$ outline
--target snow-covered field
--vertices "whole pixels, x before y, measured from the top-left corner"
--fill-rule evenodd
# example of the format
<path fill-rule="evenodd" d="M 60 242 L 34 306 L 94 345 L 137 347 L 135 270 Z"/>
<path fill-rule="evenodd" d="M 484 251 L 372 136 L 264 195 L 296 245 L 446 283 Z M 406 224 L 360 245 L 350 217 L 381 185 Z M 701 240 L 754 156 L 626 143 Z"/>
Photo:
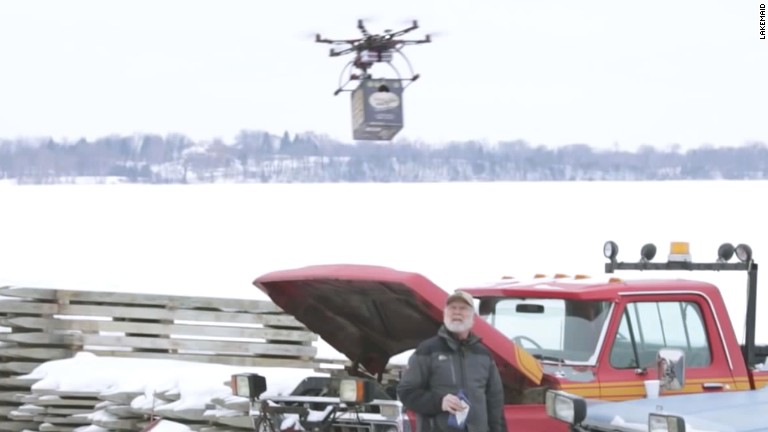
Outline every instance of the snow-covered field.
<path fill-rule="evenodd" d="M 603 268 L 602 244 L 609 239 L 619 243 L 619 260 L 638 260 L 641 245 L 647 242 L 657 243 L 659 259 L 666 256 L 669 241 L 690 241 L 694 260 L 714 260 L 720 242 L 750 243 L 758 263 L 768 254 L 768 238 L 766 234 L 768 182 L 645 182 L 373 184 L 181 185 L 76 185 L 22 186 L 0 185 L 0 285 L 249 298 L 265 298 L 251 283 L 256 276 L 277 269 L 323 263 L 368 263 L 421 272 L 446 289 L 494 280 L 504 275 L 527 277 L 537 273 L 602 274 Z M 708 273 L 682 276 L 704 278 L 721 285 L 738 332 L 742 329 L 745 304 L 745 278 L 744 274 Z M 51 383 L 69 377 L 67 365 L 77 364 L 73 361 L 37 372 Z M 758 313 L 757 341 L 768 344 L 768 319 Z M 187 369 L 163 369 L 170 380 Z M 333 351 L 321 342 L 318 355 L 333 355 Z M 228 377 L 229 371 L 215 370 L 216 379 Z M 760 292 L 758 311 L 767 303 Z M 646 277 L 655 275 L 630 273 L 623 276 Z M 87 380 L 76 385 L 90 386 Z"/>

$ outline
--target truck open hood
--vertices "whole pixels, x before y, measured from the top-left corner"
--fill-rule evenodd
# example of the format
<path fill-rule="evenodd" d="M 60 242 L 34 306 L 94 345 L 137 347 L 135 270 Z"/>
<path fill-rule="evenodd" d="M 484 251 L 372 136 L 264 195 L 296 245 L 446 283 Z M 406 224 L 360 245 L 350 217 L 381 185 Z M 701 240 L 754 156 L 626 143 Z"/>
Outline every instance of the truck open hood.
<path fill-rule="evenodd" d="M 371 373 L 375 374 L 384 371 L 391 357 L 409 349 L 413 349 L 422 341 L 435 335 L 442 322 L 444 303 L 450 294 L 420 274 L 400 271 L 384 267 L 364 265 L 319 265 L 268 273 L 255 279 L 254 284 L 268 295 L 274 303 L 301 322 L 352 361 L 357 361 Z M 482 319 L 476 318 L 473 330 L 494 355 L 505 383 L 518 386 L 528 383 L 540 384 L 543 374 L 540 363 L 521 347 L 516 345 Z"/>

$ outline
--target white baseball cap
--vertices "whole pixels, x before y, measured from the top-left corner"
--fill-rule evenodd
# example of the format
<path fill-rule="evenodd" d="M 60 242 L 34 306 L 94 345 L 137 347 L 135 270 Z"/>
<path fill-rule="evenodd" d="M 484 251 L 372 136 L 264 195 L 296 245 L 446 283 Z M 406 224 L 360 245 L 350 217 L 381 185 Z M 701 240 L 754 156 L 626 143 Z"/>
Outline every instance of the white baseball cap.
<path fill-rule="evenodd" d="M 474 299 L 472 295 L 466 292 L 462 291 L 456 291 L 448 297 L 446 301 L 446 305 L 447 305 L 456 300 L 465 301 L 469 306 L 474 307 Z"/>

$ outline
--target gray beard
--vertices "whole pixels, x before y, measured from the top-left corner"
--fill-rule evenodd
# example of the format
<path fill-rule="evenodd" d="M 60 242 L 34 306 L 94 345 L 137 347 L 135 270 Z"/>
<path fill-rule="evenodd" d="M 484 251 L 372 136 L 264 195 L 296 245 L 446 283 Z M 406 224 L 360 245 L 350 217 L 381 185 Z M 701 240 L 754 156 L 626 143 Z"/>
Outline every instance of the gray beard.
<path fill-rule="evenodd" d="M 470 317 L 469 319 L 463 322 L 454 322 L 447 318 L 444 318 L 444 324 L 448 330 L 452 332 L 457 333 L 468 331 L 472 328 L 473 324 L 473 317 Z"/>

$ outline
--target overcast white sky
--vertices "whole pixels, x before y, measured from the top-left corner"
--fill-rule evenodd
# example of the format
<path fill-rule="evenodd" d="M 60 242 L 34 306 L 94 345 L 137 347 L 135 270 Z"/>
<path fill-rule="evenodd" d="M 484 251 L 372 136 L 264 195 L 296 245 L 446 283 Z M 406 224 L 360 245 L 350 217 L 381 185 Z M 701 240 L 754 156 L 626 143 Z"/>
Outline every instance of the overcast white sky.
<path fill-rule="evenodd" d="M 759 1 L 600 1 L 516 1 L 394 0 L 381 1 L 323 0 L 258 1 L 136 0 L 2 0 L 0 12 L 0 138 L 46 135 L 72 139 L 139 132 L 180 132 L 199 140 L 217 137 L 230 141 L 240 129 L 260 129 L 276 133 L 312 130 L 351 142 L 349 93 L 333 97 L 341 69 L 348 59 L 328 58 L 328 46 L 313 43 L 315 31 L 334 38 L 357 37 L 356 18 L 372 18 L 369 29 L 400 28 L 406 19 L 418 18 L 424 31 L 441 32 L 431 45 L 408 47 L 406 53 L 422 78 L 407 89 L 405 97 L 405 128 L 398 137 L 431 141 L 478 139 L 492 141 L 518 139 L 551 146 L 580 142 L 602 147 L 634 148 L 643 143 L 659 146 L 738 145 L 751 140 L 768 141 L 768 40 L 759 40 Z"/>

